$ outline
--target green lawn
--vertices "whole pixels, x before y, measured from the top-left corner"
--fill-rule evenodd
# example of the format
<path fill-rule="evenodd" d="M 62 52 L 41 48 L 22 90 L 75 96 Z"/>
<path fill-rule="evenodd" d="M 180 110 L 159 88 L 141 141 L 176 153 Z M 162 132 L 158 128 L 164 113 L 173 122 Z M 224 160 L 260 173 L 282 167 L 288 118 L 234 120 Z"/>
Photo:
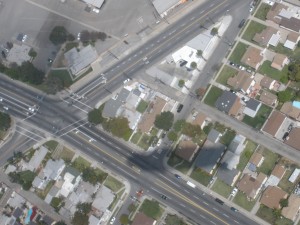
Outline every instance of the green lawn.
<path fill-rule="evenodd" d="M 258 172 L 261 172 L 267 175 L 270 175 L 272 171 L 275 166 L 275 164 L 278 160 L 279 159 L 279 155 L 263 147 L 258 150 L 259 154 L 260 153 L 264 156 L 264 160 L 261 166 L 258 168 Z"/>
<path fill-rule="evenodd" d="M 168 163 L 168 165 L 176 169 L 185 174 L 187 173 L 190 168 L 192 164 L 175 155 L 175 153 L 172 153 L 172 154 L 169 159 L 167 163 Z"/>
<path fill-rule="evenodd" d="M 63 149 L 60 153 L 59 157 L 65 161 L 70 162 L 73 158 L 75 154 L 73 151 L 65 147 L 63 147 Z"/>
<path fill-rule="evenodd" d="M 270 223 L 270 224 L 279 225 L 293 225 L 293 222 L 290 220 L 283 217 L 277 219 L 275 215 L 274 214 L 273 209 L 271 209 L 263 205 L 262 204 L 256 214 L 257 216 L 266 221 Z"/>
<path fill-rule="evenodd" d="M 233 200 L 234 203 L 247 210 L 247 211 L 251 211 L 254 206 L 256 202 L 255 200 L 250 201 L 248 200 L 246 195 L 243 193 L 239 191 L 238 191 L 236 195 Z"/>
<path fill-rule="evenodd" d="M 266 27 L 266 26 L 257 22 L 253 21 L 252 20 L 244 33 L 242 38 L 250 42 L 252 42 L 257 43 L 252 40 L 254 37 L 256 33 L 261 33 Z"/>
<path fill-rule="evenodd" d="M 149 150 L 148 149 L 152 144 L 154 140 L 154 137 L 146 134 L 143 134 L 143 135 L 139 142 L 138 141 L 138 146 L 145 150 Z"/>
<path fill-rule="evenodd" d="M 47 141 L 47 142 L 43 144 L 49 151 L 53 152 L 56 148 L 58 146 L 58 142 L 53 140 L 49 140 L 51 141 Z"/>
<path fill-rule="evenodd" d="M 255 17 L 265 21 L 266 19 L 267 14 L 271 8 L 272 7 L 268 4 L 264 3 L 262 3 L 257 11 L 255 15 Z"/>
<path fill-rule="evenodd" d="M 104 184 L 104 186 L 108 187 L 110 189 L 114 192 L 116 192 L 120 190 L 124 185 L 123 183 L 122 183 L 118 180 L 111 176 L 108 176 L 105 181 Z"/>
<path fill-rule="evenodd" d="M 83 172 L 84 169 L 88 167 L 90 167 L 91 163 L 86 160 L 80 156 L 76 158 L 72 164 L 72 166 L 81 172 Z"/>
<path fill-rule="evenodd" d="M 154 200 L 150 201 L 152 200 L 145 199 L 140 208 L 141 213 L 142 212 L 149 217 L 155 219 L 155 220 L 159 219 L 162 215 L 164 210 L 160 206 L 158 202 Z"/>
<path fill-rule="evenodd" d="M 157 128 L 153 127 L 150 132 L 150 133 L 152 136 L 156 136 L 157 135 L 159 130 Z"/>
<path fill-rule="evenodd" d="M 64 87 L 69 87 L 73 82 L 69 73 L 68 70 L 64 69 L 60 70 L 51 70 L 48 76 L 51 77 L 55 77 L 61 80 L 62 80 L 63 86 Z"/>
<path fill-rule="evenodd" d="M 137 132 L 133 134 L 132 138 L 130 140 L 132 143 L 137 144 L 140 139 L 142 135 L 143 134 L 139 131 L 137 131 Z"/>
<path fill-rule="evenodd" d="M 68 42 L 65 46 L 65 52 L 69 51 L 70 50 L 75 47 L 75 48 L 78 47 L 79 43 L 77 42 Z"/>
<path fill-rule="evenodd" d="M 209 186 L 208 185 L 212 178 L 212 175 L 211 175 L 204 171 L 199 168 L 195 168 L 197 169 L 194 169 L 190 177 L 205 186 Z"/>
<path fill-rule="evenodd" d="M 212 190 L 217 193 L 221 195 L 226 198 L 228 198 L 232 190 L 232 187 L 228 185 L 222 181 L 218 179 L 214 182 L 214 183 L 211 189 Z"/>
<path fill-rule="evenodd" d="M 227 81 L 229 78 L 234 76 L 238 74 L 238 70 L 235 69 L 226 65 L 225 65 L 217 78 L 216 81 L 219 83 L 227 86 Z"/>
<path fill-rule="evenodd" d="M 229 146 L 229 145 L 234 138 L 236 134 L 236 132 L 234 130 L 228 129 L 223 135 L 220 139 L 220 142 L 225 145 L 228 146 Z"/>
<path fill-rule="evenodd" d="M 288 193 L 291 193 L 293 190 L 295 186 L 295 184 L 289 181 L 288 180 L 292 173 L 293 173 L 294 169 L 287 169 L 283 177 L 280 181 L 278 185 L 279 188 L 280 186 L 280 188 Z"/>
<path fill-rule="evenodd" d="M 243 43 L 239 42 L 234 49 L 232 54 L 230 56 L 229 60 L 237 64 L 240 64 L 240 61 L 242 58 L 247 49 L 248 45 L 247 45 Z"/>
<path fill-rule="evenodd" d="M 288 79 L 288 67 L 287 65 L 280 71 L 271 67 L 272 62 L 270 61 L 264 61 L 264 63 L 260 66 L 259 70 L 259 74 L 260 73 L 274 79 L 282 82 L 283 83 L 287 83 Z"/>
<path fill-rule="evenodd" d="M 245 123 L 250 126 L 254 128 L 259 129 L 261 128 L 268 117 L 272 110 L 272 108 L 263 104 L 262 104 L 255 117 L 253 118 L 247 115 L 244 116 L 243 121 Z"/>
<path fill-rule="evenodd" d="M 257 144 L 255 142 L 248 140 L 247 139 L 247 143 L 245 147 L 245 148 L 242 153 L 239 160 L 239 164 L 237 165 L 237 169 L 241 171 L 243 171 L 250 159 L 252 155 L 257 147 Z"/>
<path fill-rule="evenodd" d="M 215 102 L 217 101 L 218 97 L 222 95 L 223 91 L 224 90 L 219 89 L 218 87 L 212 86 L 206 96 L 204 100 L 204 103 L 213 107 L 215 107 Z"/>
<path fill-rule="evenodd" d="M 175 214 L 176 215 L 172 215 L 168 214 L 165 220 L 165 225 L 187 225 L 184 221 Z"/>
<path fill-rule="evenodd" d="M 145 112 L 148 106 L 148 102 L 147 102 L 143 100 L 141 100 L 136 109 L 138 112 L 143 113 Z"/>

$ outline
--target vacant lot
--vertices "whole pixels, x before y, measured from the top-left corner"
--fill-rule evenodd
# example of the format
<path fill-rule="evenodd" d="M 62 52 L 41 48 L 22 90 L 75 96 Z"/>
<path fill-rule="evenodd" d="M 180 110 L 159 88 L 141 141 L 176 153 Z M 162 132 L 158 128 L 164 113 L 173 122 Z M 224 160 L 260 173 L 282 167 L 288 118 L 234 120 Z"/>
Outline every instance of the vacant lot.
<path fill-rule="evenodd" d="M 257 22 L 253 21 L 251 21 L 248 27 L 247 26 L 247 30 L 244 33 L 243 37 L 242 38 L 250 42 L 252 42 L 257 43 L 252 40 L 254 37 L 256 33 L 261 33 L 266 27 L 266 26 Z"/>
<path fill-rule="evenodd" d="M 218 97 L 222 95 L 223 91 L 224 90 L 219 89 L 218 87 L 212 86 L 208 93 L 207 94 L 204 100 L 204 103 L 213 107 L 215 106 L 215 102 L 217 101 Z"/>
<path fill-rule="evenodd" d="M 255 117 L 253 118 L 247 115 L 244 116 L 243 121 L 243 122 L 252 127 L 256 129 L 260 129 L 261 128 L 268 117 L 272 110 L 272 108 L 268 106 L 262 104 L 262 105 L 258 111 Z"/>
<path fill-rule="evenodd" d="M 227 81 L 229 78 L 234 76 L 238 74 L 238 71 L 235 69 L 229 66 L 225 65 L 222 70 L 217 79 L 215 80 L 219 83 L 227 86 Z"/>
<path fill-rule="evenodd" d="M 233 52 L 230 57 L 229 60 L 237 64 L 240 64 L 240 62 L 247 49 L 248 45 L 247 45 L 243 43 L 239 42 L 234 49 Z"/>

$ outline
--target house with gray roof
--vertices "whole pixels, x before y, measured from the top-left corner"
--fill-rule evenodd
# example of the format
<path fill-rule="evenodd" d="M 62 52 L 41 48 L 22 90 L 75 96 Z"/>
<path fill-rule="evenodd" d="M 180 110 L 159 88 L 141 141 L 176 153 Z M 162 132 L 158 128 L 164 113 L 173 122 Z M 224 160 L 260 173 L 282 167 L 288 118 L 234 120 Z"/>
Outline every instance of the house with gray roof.
<path fill-rule="evenodd" d="M 110 189 L 103 185 L 102 185 L 98 191 L 94 200 L 92 203 L 92 209 L 96 211 L 104 213 L 113 201 L 115 196 L 115 195 Z"/>
<path fill-rule="evenodd" d="M 169 11 L 176 7 L 177 6 L 183 2 L 180 0 L 154 0 L 152 3 L 154 7 L 160 16 L 163 17 L 167 15 Z"/>
<path fill-rule="evenodd" d="M 226 148 L 226 146 L 218 142 L 217 143 L 211 142 L 211 141 L 207 139 L 201 149 L 195 161 L 195 166 L 205 171 L 210 174 L 212 174 L 213 170 L 216 168 L 217 164 L 220 160 Z"/>
<path fill-rule="evenodd" d="M 52 186 L 46 197 L 44 201 L 48 204 L 50 204 L 52 200 L 52 198 L 57 197 L 59 194 L 60 188 L 58 188 L 58 187 L 54 185 L 55 186 Z"/>
<path fill-rule="evenodd" d="M 222 135 L 221 133 L 214 129 L 211 129 L 207 137 L 208 140 L 214 143 L 218 142 L 220 138 Z"/>
<path fill-rule="evenodd" d="M 130 93 L 130 91 L 124 88 L 117 94 L 118 95 L 114 98 L 112 98 L 107 101 L 104 106 L 103 113 L 102 111 L 102 116 L 106 118 L 112 118 L 116 117 L 121 106 L 125 104 L 128 97 Z"/>
<path fill-rule="evenodd" d="M 228 114 L 234 105 L 238 98 L 238 96 L 236 94 L 229 91 L 225 90 L 222 94 L 217 100 L 215 104 L 215 107 L 219 110 Z"/>
<path fill-rule="evenodd" d="M 31 170 L 29 171 L 34 171 L 38 168 L 45 157 L 48 151 L 44 146 L 42 146 L 37 150 L 36 150 L 34 154 L 28 163 L 25 165 L 26 169 Z"/>
<path fill-rule="evenodd" d="M 262 104 L 258 101 L 254 99 L 250 98 L 246 103 L 246 104 L 245 108 L 243 112 L 244 114 L 249 116 L 253 118 L 254 117 L 255 117 Z"/>
<path fill-rule="evenodd" d="M 18 207 L 14 210 L 13 215 L 16 219 L 21 217 L 22 214 L 23 216 L 23 210 L 22 210 Z"/>

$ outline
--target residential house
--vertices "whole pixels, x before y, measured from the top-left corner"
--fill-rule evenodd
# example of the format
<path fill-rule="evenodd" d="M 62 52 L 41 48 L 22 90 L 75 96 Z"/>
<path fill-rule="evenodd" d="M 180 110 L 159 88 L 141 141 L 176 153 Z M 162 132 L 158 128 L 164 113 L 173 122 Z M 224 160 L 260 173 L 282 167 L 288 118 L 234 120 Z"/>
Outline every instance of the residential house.
<path fill-rule="evenodd" d="M 99 190 L 98 190 L 95 198 L 93 202 L 92 203 L 92 210 L 103 214 L 108 208 L 113 201 L 115 197 L 115 195 L 110 189 L 103 185 L 102 185 Z"/>
<path fill-rule="evenodd" d="M 132 223 L 132 225 L 154 225 L 156 224 L 156 220 L 153 219 L 147 216 L 143 213 L 142 212 L 138 212 L 135 217 Z"/>
<path fill-rule="evenodd" d="M 25 169 L 27 169 L 31 171 L 35 171 L 38 168 L 45 157 L 48 151 L 44 146 L 42 146 L 37 150 L 36 150 L 34 154 L 30 160 L 25 166 Z"/>
<path fill-rule="evenodd" d="M 270 90 L 273 90 L 275 86 L 276 82 L 277 81 L 267 76 L 264 76 L 261 80 L 260 84 L 262 88 L 263 87 L 266 88 Z"/>
<path fill-rule="evenodd" d="M 300 121 L 300 109 L 296 107 L 293 106 L 292 102 L 285 102 L 282 106 L 280 110 L 280 112 L 284 113 L 285 114 L 289 117 L 294 119 L 298 121 Z"/>
<path fill-rule="evenodd" d="M 284 44 L 284 47 L 291 49 L 293 51 L 296 47 L 299 41 L 299 37 L 300 37 L 298 33 L 294 32 L 290 32 L 288 35 L 286 40 Z"/>
<path fill-rule="evenodd" d="M 207 139 L 213 143 L 217 143 L 222 135 L 221 133 L 214 129 L 211 129 L 207 136 Z"/>
<path fill-rule="evenodd" d="M 65 60 L 66 58 L 67 65 L 72 74 L 76 76 L 85 72 L 94 61 L 98 58 L 98 54 L 95 48 L 90 45 L 86 45 L 88 46 L 84 47 L 78 51 L 75 47 L 71 49 L 65 53 L 64 54 Z"/>
<path fill-rule="evenodd" d="M 253 172 L 256 172 L 257 168 L 260 167 L 264 160 L 264 159 L 263 155 L 257 152 L 254 152 L 254 153 L 251 157 L 248 163 L 248 169 Z"/>
<path fill-rule="evenodd" d="M 53 225 L 54 221 L 55 222 L 52 218 L 47 215 L 45 215 L 42 217 L 42 221 L 43 221 L 45 225 Z"/>
<path fill-rule="evenodd" d="M 100 221 L 101 223 L 100 219 L 95 216 L 91 214 L 89 217 L 89 221 L 88 219 L 89 223 L 87 224 L 92 225 L 100 225 Z"/>
<path fill-rule="evenodd" d="M 80 173 L 78 170 L 72 167 L 67 167 L 64 172 L 64 176 L 63 177 L 64 182 L 61 188 L 60 193 L 60 194 L 66 198 L 68 197 L 70 193 L 74 191 L 74 190 L 78 185 L 82 178 L 81 179 Z"/>
<path fill-rule="evenodd" d="M 267 46 L 271 45 L 276 47 L 278 43 L 280 38 L 280 34 L 279 30 L 276 29 L 272 27 L 267 26 L 263 31 L 262 29 L 261 33 L 256 33 L 253 38 L 253 41 L 257 42 L 259 45 L 269 47 Z"/>
<path fill-rule="evenodd" d="M 235 94 L 229 91 L 224 90 L 222 94 L 217 100 L 215 104 L 215 105 L 217 109 L 226 113 L 229 115 L 233 116 L 237 116 L 238 115 L 240 111 L 242 106 L 240 98 Z"/>
<path fill-rule="evenodd" d="M 100 9 L 105 1 L 106 0 L 83 0 L 87 5 L 92 6 L 96 8 Z"/>
<path fill-rule="evenodd" d="M 206 124 L 206 122 L 210 119 L 203 113 L 199 112 L 194 118 L 192 122 L 193 125 L 199 125 L 201 128 L 202 130 L 203 128 Z"/>
<path fill-rule="evenodd" d="M 248 73 L 244 71 L 240 71 L 236 76 L 231 77 L 227 80 L 227 84 L 232 87 L 233 87 L 234 90 L 242 91 L 245 94 L 249 94 L 251 90 L 251 87 L 253 87 L 255 83 L 255 82 Z"/>
<path fill-rule="evenodd" d="M 283 165 L 277 164 L 274 168 L 271 174 L 265 184 L 265 186 L 277 186 L 280 181 L 284 175 L 286 171 L 286 170 Z"/>
<path fill-rule="evenodd" d="M 274 110 L 269 117 L 267 121 L 264 125 L 262 129 L 262 131 L 274 137 L 275 137 L 280 128 L 282 124 L 286 118 L 285 115 L 278 111 Z"/>
<path fill-rule="evenodd" d="M 277 96 L 274 94 L 273 94 L 270 92 L 263 90 L 263 91 L 260 96 L 259 99 L 261 101 L 267 105 L 274 107 L 276 105 L 277 101 Z"/>
<path fill-rule="evenodd" d="M 240 171 L 236 169 L 237 166 L 239 162 L 241 152 L 242 152 L 245 146 L 244 143 L 246 139 L 244 136 L 240 135 L 236 135 L 234 139 L 233 139 L 224 155 L 221 160 L 221 164 L 217 172 L 217 177 L 227 184 L 231 186 L 233 186 L 237 179 L 240 173 Z"/>
<path fill-rule="evenodd" d="M 300 134 L 300 128 L 298 127 L 294 127 L 289 134 L 289 135 L 286 140 L 285 143 L 290 146 L 298 150 L 300 150 L 300 138 L 299 140 Z"/>
<path fill-rule="evenodd" d="M 280 22 L 280 26 L 288 30 L 293 31 L 299 33 L 300 31 L 300 20 L 294 17 L 287 18 L 283 17 L 282 17 Z"/>
<path fill-rule="evenodd" d="M 267 176 L 265 174 L 261 173 L 260 172 L 256 178 L 255 178 L 251 176 L 248 174 L 244 174 L 244 175 L 237 184 L 237 188 L 242 192 L 246 194 L 248 198 L 255 199 L 260 191 L 263 185 L 266 181 L 267 180 Z"/>
<path fill-rule="evenodd" d="M 191 162 L 195 155 L 198 151 L 199 150 L 199 146 L 192 141 L 190 140 L 183 140 L 181 141 L 180 141 L 175 152 L 176 155 L 185 160 L 189 162 Z"/>
<path fill-rule="evenodd" d="M 284 9 L 288 9 L 288 6 L 285 5 L 280 3 L 275 2 L 271 8 L 268 12 L 266 16 L 266 19 L 274 22 L 278 24 L 279 24 L 281 20 L 281 16 L 280 18 L 279 13 Z"/>
<path fill-rule="evenodd" d="M 277 186 L 268 186 L 263 193 L 261 199 L 260 198 L 260 203 L 272 209 L 279 209 L 281 208 L 280 204 L 280 200 L 282 199 L 286 199 L 288 196 L 288 194 Z"/>
<path fill-rule="evenodd" d="M 55 160 L 49 159 L 51 160 L 48 160 L 45 167 L 35 178 L 32 183 L 32 186 L 39 189 L 44 190 L 49 182 L 52 180 L 56 181 L 57 180 L 64 169 L 65 168 L 65 164 L 64 160 L 60 159 L 59 160 Z"/>
<path fill-rule="evenodd" d="M 258 49 L 252 46 L 249 46 L 246 51 L 241 60 L 241 62 L 257 70 L 261 64 L 263 59 L 262 52 Z"/>
<path fill-rule="evenodd" d="M 295 221 L 299 213 L 300 205 L 300 197 L 295 194 L 291 194 L 288 200 L 288 206 L 283 208 L 281 212 L 282 215 L 287 218 L 293 221 Z"/>
<path fill-rule="evenodd" d="M 289 62 L 289 60 L 287 56 L 282 54 L 276 53 L 271 64 L 271 67 L 281 71 L 285 65 L 287 65 Z"/>
<path fill-rule="evenodd" d="M 216 168 L 217 164 L 220 160 L 226 148 L 226 146 L 218 142 L 213 142 L 208 137 L 201 149 L 195 161 L 195 165 L 210 174 L 212 174 L 213 170 Z M 216 140 L 214 137 L 212 140 Z"/>
<path fill-rule="evenodd" d="M 50 204 L 52 200 L 52 198 L 57 197 L 59 196 L 60 188 L 55 185 L 53 185 L 45 198 L 45 200 L 44 201 L 48 204 Z"/>
<path fill-rule="evenodd" d="M 147 110 L 142 117 L 142 118 L 138 125 L 138 129 L 142 132 L 144 133 L 148 133 L 154 125 L 154 123 L 156 116 L 160 114 L 167 103 L 168 102 L 160 97 L 156 96 L 153 102 L 150 103 Z"/>
<path fill-rule="evenodd" d="M 250 98 L 246 103 L 243 113 L 246 115 L 247 115 L 253 118 L 254 117 L 255 117 L 257 113 L 261 106 L 261 102 L 258 101 L 254 99 Z"/>
<path fill-rule="evenodd" d="M 130 93 L 130 91 L 124 88 L 123 88 L 115 97 L 108 100 L 105 104 L 103 109 L 102 116 L 106 118 L 113 118 L 117 116 L 118 116 L 118 111 L 123 104 L 125 104 L 128 97 Z"/>
<path fill-rule="evenodd" d="M 295 183 L 296 179 L 297 180 L 300 173 L 300 169 L 296 168 L 291 175 L 288 180 L 293 183 Z"/>

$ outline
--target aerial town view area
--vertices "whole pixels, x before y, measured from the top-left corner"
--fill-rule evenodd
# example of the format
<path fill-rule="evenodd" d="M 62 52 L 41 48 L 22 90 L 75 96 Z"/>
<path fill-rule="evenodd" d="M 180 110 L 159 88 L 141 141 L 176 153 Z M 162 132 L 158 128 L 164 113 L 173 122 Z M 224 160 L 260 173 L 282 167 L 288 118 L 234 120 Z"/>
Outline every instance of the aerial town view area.
<path fill-rule="evenodd" d="M 300 0 L 0 0 L 0 225 L 300 225 Z"/>

